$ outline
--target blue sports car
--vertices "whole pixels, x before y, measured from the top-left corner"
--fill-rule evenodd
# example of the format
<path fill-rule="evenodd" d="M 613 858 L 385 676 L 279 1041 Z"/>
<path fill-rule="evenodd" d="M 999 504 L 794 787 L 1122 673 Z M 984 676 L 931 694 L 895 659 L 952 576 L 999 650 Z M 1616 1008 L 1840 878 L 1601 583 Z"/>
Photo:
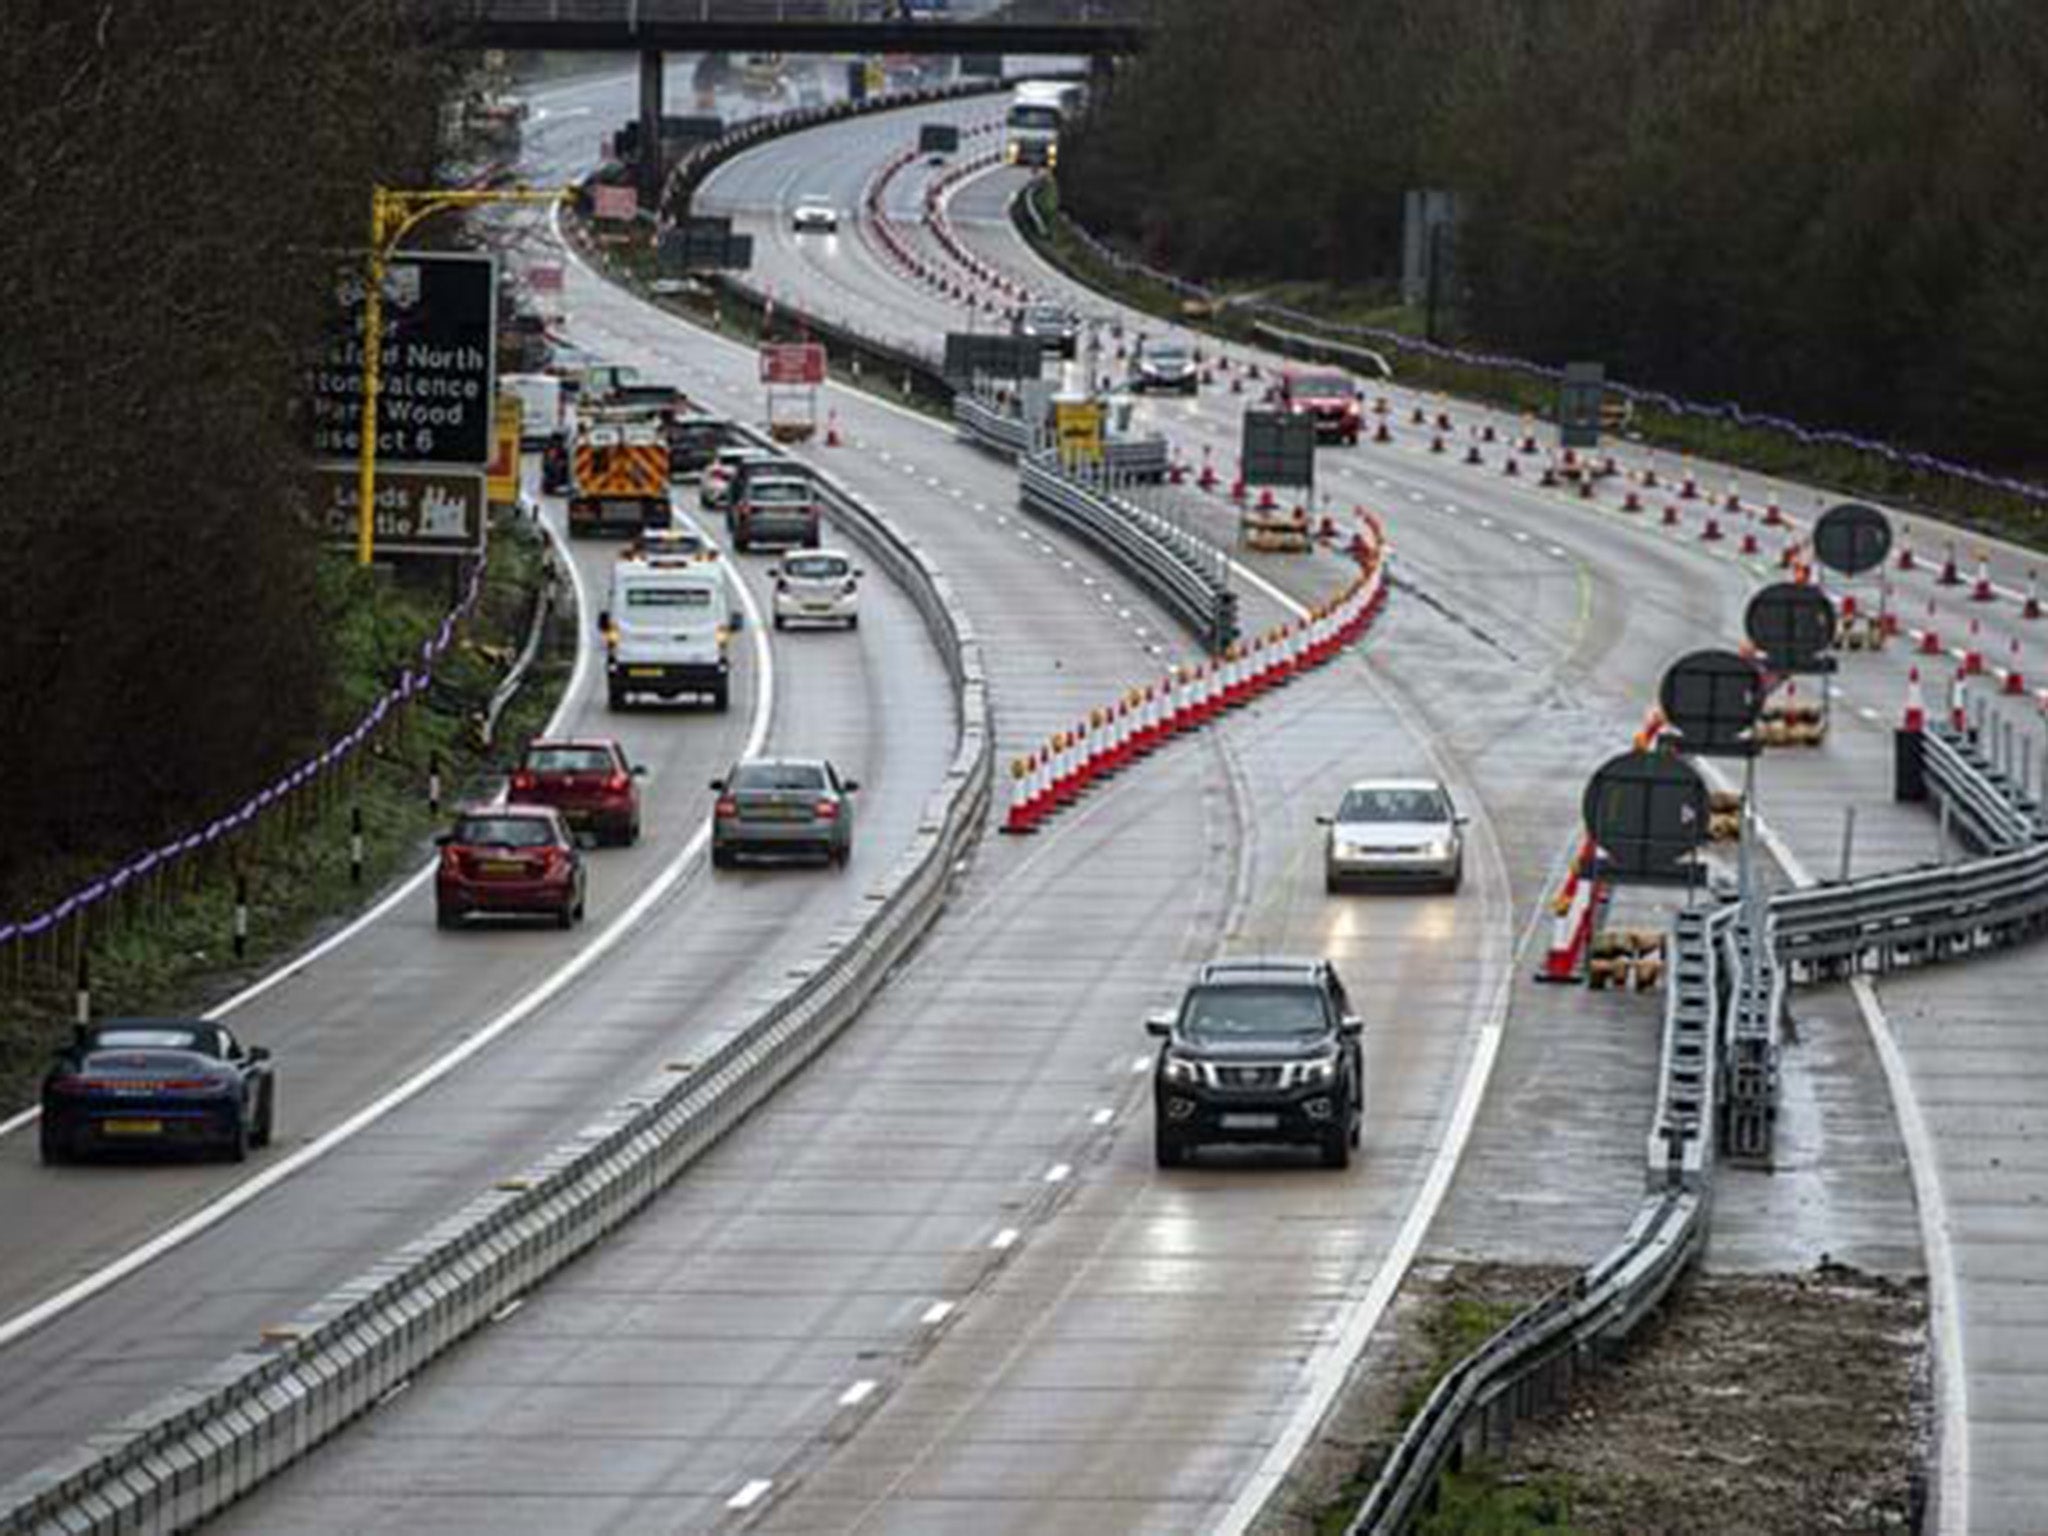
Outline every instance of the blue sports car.
<path fill-rule="evenodd" d="M 267 1049 L 243 1046 L 224 1022 L 190 1019 L 126 1019 L 78 1027 L 70 1044 L 59 1051 L 42 1085 L 40 1134 L 41 1160 L 53 1165 L 93 1151 L 163 1147 L 212 1149 L 237 1163 L 272 1140 L 276 1105 L 276 1080 Z"/>

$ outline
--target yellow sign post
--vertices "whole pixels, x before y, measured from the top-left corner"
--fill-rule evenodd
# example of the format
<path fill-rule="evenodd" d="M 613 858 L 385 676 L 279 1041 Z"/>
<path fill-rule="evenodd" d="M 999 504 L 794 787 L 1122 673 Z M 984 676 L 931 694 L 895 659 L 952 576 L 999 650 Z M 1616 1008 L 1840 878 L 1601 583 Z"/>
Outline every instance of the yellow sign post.
<path fill-rule="evenodd" d="M 520 450 L 523 429 L 524 407 L 519 398 L 501 393 L 495 397 L 491 454 L 486 470 L 486 495 L 490 503 L 511 504 L 517 502 L 519 489 Z"/>
<path fill-rule="evenodd" d="M 360 457 L 358 467 L 358 520 L 357 547 L 359 565 L 369 565 L 373 558 L 378 405 L 383 337 L 383 288 L 388 260 L 406 234 L 424 219 L 446 209 L 497 204 L 552 203 L 569 197 L 571 189 L 450 190 L 446 189 L 398 190 L 377 186 L 372 188 L 372 211 L 363 312 L 363 350 Z"/>
<path fill-rule="evenodd" d="M 1054 424 L 1060 462 L 1070 468 L 1080 464 L 1099 464 L 1103 458 L 1103 404 L 1098 400 L 1055 400 L 1054 405 Z"/>

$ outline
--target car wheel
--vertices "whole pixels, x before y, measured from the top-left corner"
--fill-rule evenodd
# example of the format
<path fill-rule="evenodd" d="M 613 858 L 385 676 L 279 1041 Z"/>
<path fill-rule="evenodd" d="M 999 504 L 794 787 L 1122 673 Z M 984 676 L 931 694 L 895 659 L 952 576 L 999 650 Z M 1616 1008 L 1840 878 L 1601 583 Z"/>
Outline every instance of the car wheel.
<path fill-rule="evenodd" d="M 849 630 L 856 630 L 859 626 L 859 616 L 855 613 L 847 618 L 845 627 Z"/>
<path fill-rule="evenodd" d="M 1462 881 L 1462 855 L 1454 866 L 1445 886 L 1447 893 L 1454 894 L 1459 891 Z"/>
<path fill-rule="evenodd" d="M 715 711 L 720 713 L 727 712 L 729 708 L 729 687 L 722 683 L 714 689 L 712 696 L 712 706 Z"/>
<path fill-rule="evenodd" d="M 436 926 L 443 930 L 454 930 L 462 925 L 462 912 L 447 905 L 437 905 L 436 914 Z"/>
<path fill-rule="evenodd" d="M 735 863 L 735 856 L 729 848 L 714 846 L 711 853 L 711 859 L 714 868 L 724 870 L 733 868 Z"/>
<path fill-rule="evenodd" d="M 1340 1127 L 1325 1135 L 1321 1144 L 1321 1160 L 1324 1167 L 1334 1169 L 1344 1169 L 1349 1167 L 1352 1142 L 1349 1127 Z"/>
<path fill-rule="evenodd" d="M 850 846 L 843 844 L 832 849 L 830 853 L 830 860 L 833 865 L 840 869 L 846 868 L 850 861 Z"/>
<path fill-rule="evenodd" d="M 1177 1168 L 1184 1164 L 1190 1150 L 1188 1142 L 1180 1135 L 1169 1130 L 1161 1123 L 1155 1126 L 1155 1162 L 1159 1168 Z"/>
<path fill-rule="evenodd" d="M 262 1105 L 252 1137 L 253 1145 L 260 1148 L 268 1148 L 273 1142 L 277 1090 L 274 1078 L 265 1082 L 262 1097 Z"/>
<path fill-rule="evenodd" d="M 821 534 L 814 529 L 803 538 L 802 547 L 810 549 L 816 549 L 821 547 Z"/>
<path fill-rule="evenodd" d="M 773 626 L 776 631 L 784 631 L 787 627 L 787 621 L 785 616 L 780 613 L 776 613 L 773 619 Z"/>
<path fill-rule="evenodd" d="M 253 1126 L 246 1105 L 238 1114 L 229 1139 L 223 1149 L 224 1159 L 231 1164 L 240 1164 L 247 1161 L 253 1140 Z"/>
<path fill-rule="evenodd" d="M 40 1161 L 47 1166 L 58 1166 L 72 1161 L 74 1154 L 69 1138 L 46 1110 L 41 1118 L 39 1126 L 39 1149 Z"/>
<path fill-rule="evenodd" d="M 622 711 L 626 709 L 627 692 L 623 687 L 613 684 L 608 687 L 607 694 L 608 708 L 613 711 Z"/>
<path fill-rule="evenodd" d="M 558 927 L 563 930 L 573 929 L 576 919 L 576 908 L 574 903 L 566 903 L 556 912 L 556 922 Z"/>
<path fill-rule="evenodd" d="M 1326 894 L 1333 895 L 1341 894 L 1343 890 L 1343 884 L 1339 877 L 1333 873 L 1326 871 L 1325 880 L 1325 888 Z"/>
<path fill-rule="evenodd" d="M 626 827 L 623 840 L 625 846 L 635 846 L 642 836 L 642 824 L 637 814 Z"/>

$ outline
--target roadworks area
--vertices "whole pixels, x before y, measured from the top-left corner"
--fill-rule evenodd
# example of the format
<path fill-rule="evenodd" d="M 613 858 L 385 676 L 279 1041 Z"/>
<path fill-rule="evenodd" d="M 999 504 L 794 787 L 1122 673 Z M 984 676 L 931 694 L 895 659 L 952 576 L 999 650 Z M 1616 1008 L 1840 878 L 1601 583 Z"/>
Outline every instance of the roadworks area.
<path fill-rule="evenodd" d="M 1424 1536 L 1518 1536 L 1536 1532 L 1613 1536 L 1804 1536 L 1832 1532 L 1901 1536 L 1920 1529 L 1929 1465 L 1930 1388 L 1925 1286 L 1826 1263 L 1798 1274 L 1694 1274 L 1605 1370 L 1586 1378 L 1559 1413 L 1519 1425 L 1509 1450 L 1446 1480 L 1437 1510 L 1416 1528 Z M 1419 1262 L 1284 1504 L 1256 1527 L 1257 1536 L 1339 1536 L 1404 1425 L 1442 1372 L 1497 1327 L 1571 1274 L 1555 1267 Z"/>

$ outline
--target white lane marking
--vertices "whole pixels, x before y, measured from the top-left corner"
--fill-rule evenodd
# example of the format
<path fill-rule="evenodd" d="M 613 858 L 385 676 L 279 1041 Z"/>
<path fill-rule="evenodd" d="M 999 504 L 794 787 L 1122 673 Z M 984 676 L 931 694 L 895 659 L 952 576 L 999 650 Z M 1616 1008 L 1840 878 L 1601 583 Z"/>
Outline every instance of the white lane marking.
<path fill-rule="evenodd" d="M 1115 1117 L 1114 1108 L 1106 1107 L 1095 1109 L 1090 1118 L 1091 1124 L 1098 1127 L 1110 1125 Z"/>
<path fill-rule="evenodd" d="M 1136 1056 L 1131 1064 L 1130 1070 L 1133 1075 L 1141 1074 L 1149 1070 L 1154 1062 L 1150 1054 Z"/>
<path fill-rule="evenodd" d="M 729 1498 L 725 1507 L 730 1510 L 746 1510 L 751 1508 L 767 1495 L 773 1485 L 771 1479 L 751 1479 L 738 1491 Z"/>
<path fill-rule="evenodd" d="M 204 1013 L 203 1019 L 217 1019 L 247 1005 L 355 938 L 419 890 L 432 877 L 439 861 L 429 860 L 383 898 L 327 938 L 294 957 Z M 582 575 L 561 535 L 543 518 L 542 527 L 570 575 L 576 601 L 577 623 L 577 651 L 572 675 L 542 735 L 558 735 L 564 721 L 579 699 L 594 655 L 582 617 L 589 610 Z M 0 1139 L 40 1118 L 40 1105 L 32 1105 L 0 1123 Z"/>
<path fill-rule="evenodd" d="M 1068 1163 L 1057 1163 L 1047 1170 L 1043 1176 L 1043 1181 L 1049 1184 L 1055 1184 L 1064 1182 L 1071 1176 L 1072 1168 Z"/>
<path fill-rule="evenodd" d="M 1562 559 L 1568 558 L 1567 551 L 1558 545 L 1546 545 L 1546 552 L 1555 558 Z"/>
<path fill-rule="evenodd" d="M 861 1379 L 849 1386 L 838 1398 L 838 1404 L 843 1407 L 857 1407 L 874 1394 L 878 1387 L 878 1382 L 872 1379 Z"/>
<path fill-rule="evenodd" d="M 1518 528 L 1511 530 L 1511 537 L 1518 542 L 1526 544 L 1530 541 L 1530 535 L 1524 530 Z"/>
<path fill-rule="evenodd" d="M 1000 1230 L 992 1239 L 989 1246 L 995 1251 L 1000 1252 L 1006 1251 L 1015 1245 L 1021 1235 L 1018 1229 L 1006 1227 Z"/>
<path fill-rule="evenodd" d="M 920 1321 L 927 1326 L 935 1326 L 945 1320 L 954 1311 L 954 1304 L 947 1301 L 938 1301 L 930 1305 L 922 1315 Z"/>
<path fill-rule="evenodd" d="M 1 1348 L 115 1284 L 220 1222 L 331 1152 L 441 1080 L 530 1017 L 608 954 L 680 881 L 708 844 L 711 822 L 708 814 L 686 844 L 623 911 L 573 956 L 468 1037 L 307 1144 L 236 1185 L 189 1216 L 55 1294 L 0 1323 Z M 752 640 L 759 684 L 742 758 L 760 753 L 773 713 L 774 674 L 765 621 L 749 585 L 735 584 L 746 612 L 746 629 Z M 577 591 L 580 612 L 583 596 L 579 577 Z"/>

